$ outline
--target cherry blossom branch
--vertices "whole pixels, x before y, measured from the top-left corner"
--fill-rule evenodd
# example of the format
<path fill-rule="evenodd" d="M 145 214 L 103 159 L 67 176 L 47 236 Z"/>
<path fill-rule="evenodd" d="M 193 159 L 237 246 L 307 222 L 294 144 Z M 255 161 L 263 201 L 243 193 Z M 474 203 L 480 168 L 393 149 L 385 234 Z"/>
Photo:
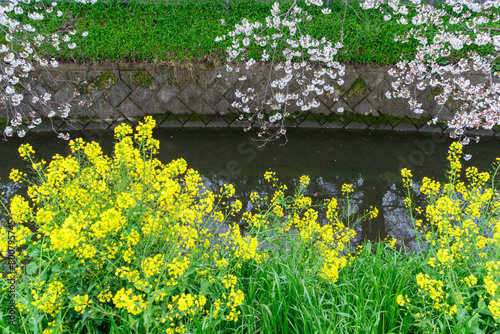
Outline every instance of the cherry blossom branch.
<path fill-rule="evenodd" d="M 31 105 L 38 105 L 40 110 L 51 120 L 56 116 L 63 120 L 68 117 L 73 100 L 80 95 L 76 91 L 68 101 L 59 102 L 52 101 L 51 93 L 36 93 L 31 86 L 33 79 L 30 75 L 35 69 L 39 68 L 46 71 L 48 77 L 54 79 L 47 68 L 57 68 L 59 64 L 54 57 L 48 56 L 44 48 L 51 47 L 58 53 L 62 48 L 70 50 L 76 47 L 76 36 L 85 37 L 88 32 L 78 33 L 73 29 L 48 35 L 38 33 L 34 27 L 28 23 L 22 24 L 14 18 L 22 14 L 30 20 L 22 21 L 56 19 L 63 17 L 62 11 L 53 12 L 58 3 L 54 2 L 47 6 L 39 0 L 9 0 L 6 4 L 0 7 L 0 31 L 5 35 L 5 39 L 9 44 L 0 45 L 0 95 L 1 107 L 6 110 L 7 120 L 7 125 L 3 132 L 4 137 L 10 137 L 15 133 L 22 138 L 26 133 L 26 129 L 32 129 L 41 123 L 41 116 Z M 87 3 L 95 3 L 97 0 L 76 0 L 76 2 Z M 69 134 L 58 133 L 59 137 L 69 139 Z M 58 132 L 54 127 L 53 131 Z"/>
<path fill-rule="evenodd" d="M 313 17 L 297 5 L 297 1 L 293 1 L 287 11 L 282 13 L 278 3 L 274 3 L 271 10 L 271 16 L 265 17 L 265 23 L 261 22 L 251 23 L 245 19 L 226 35 L 217 38 L 216 42 L 232 37 L 232 46 L 227 48 L 228 55 L 225 70 L 229 72 L 234 71 L 248 73 L 255 70 L 257 64 L 270 66 L 262 92 L 255 92 L 253 87 L 243 88 L 248 75 L 243 74 L 237 79 L 242 82 L 235 94 L 237 100 L 233 102 L 232 106 L 242 111 L 241 120 L 245 119 L 249 122 L 248 131 L 257 123 L 259 131 L 258 137 L 264 144 L 286 135 L 285 120 L 290 114 L 289 110 L 294 105 L 302 112 L 321 105 L 314 97 L 326 93 L 333 96 L 335 83 L 340 85 L 344 82 L 340 77 L 345 74 L 344 66 L 332 59 L 343 45 L 339 41 L 334 45 L 324 38 L 317 40 L 309 35 L 305 22 L 310 21 Z M 250 44 L 260 50 L 257 59 L 247 56 Z M 323 5 L 322 0 L 307 1 L 306 5 Z M 332 11 L 323 7 L 322 12 L 327 15 Z M 295 84 L 298 88 L 292 89 Z"/>

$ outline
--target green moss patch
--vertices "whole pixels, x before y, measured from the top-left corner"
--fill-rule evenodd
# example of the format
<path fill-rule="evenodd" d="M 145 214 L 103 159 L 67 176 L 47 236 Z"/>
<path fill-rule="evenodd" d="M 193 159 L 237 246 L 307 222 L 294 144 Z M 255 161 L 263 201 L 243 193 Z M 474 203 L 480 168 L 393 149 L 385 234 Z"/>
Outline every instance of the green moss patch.
<path fill-rule="evenodd" d="M 101 75 L 96 77 L 91 81 L 90 86 L 96 88 L 100 91 L 106 89 L 108 89 L 113 85 L 117 83 L 117 79 L 115 75 L 112 73 L 105 73 Z"/>
<path fill-rule="evenodd" d="M 135 74 L 134 75 L 134 82 L 139 85 L 142 86 L 146 87 L 150 87 L 154 79 L 149 71 L 142 71 Z"/>
<path fill-rule="evenodd" d="M 357 78 L 347 93 L 347 97 L 350 98 L 354 96 L 358 96 L 365 93 L 366 91 L 366 85 L 363 79 L 361 78 Z"/>

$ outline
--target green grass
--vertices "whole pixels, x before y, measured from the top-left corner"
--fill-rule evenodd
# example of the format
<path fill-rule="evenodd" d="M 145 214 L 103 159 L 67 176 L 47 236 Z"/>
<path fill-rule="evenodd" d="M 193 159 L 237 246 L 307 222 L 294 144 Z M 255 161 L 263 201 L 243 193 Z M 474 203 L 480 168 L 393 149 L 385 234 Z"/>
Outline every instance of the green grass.
<path fill-rule="evenodd" d="M 47 20 L 30 22 L 41 33 L 50 34 L 57 31 L 62 32 L 75 28 L 78 32 L 88 31 L 89 35 L 77 43 L 77 48 L 70 53 L 48 47 L 47 52 L 61 61 L 94 62 L 107 61 L 206 62 L 219 66 L 225 59 L 225 48 L 230 45 L 230 38 L 220 43 L 215 42 L 215 38 L 224 34 L 245 18 L 251 21 L 263 21 L 270 13 L 272 2 L 251 0 L 232 0 L 229 9 L 224 0 L 186 0 L 171 2 L 138 2 L 131 0 L 130 5 L 125 5 L 120 1 L 113 0 L 90 5 L 68 2 L 61 2 Z M 394 42 L 394 35 L 402 35 L 410 29 L 411 25 L 401 25 L 392 20 L 385 22 L 379 10 L 363 10 L 354 3 L 345 11 L 344 34 L 344 46 L 337 58 L 340 62 L 355 64 L 394 64 L 402 58 L 410 60 L 418 43 L 414 39 L 407 43 Z M 319 7 L 300 5 L 311 13 L 313 20 L 306 23 L 307 30 L 315 38 L 325 37 L 334 43 L 339 40 L 344 18 L 345 4 L 340 1 L 334 1 L 330 6 L 332 13 L 328 15 L 321 14 Z M 485 55 L 493 51 L 491 46 L 478 47 L 466 46 L 462 50 L 453 53 L 445 62 L 456 58 L 473 49 Z M 291 4 L 284 1 L 279 7 L 284 11 Z M 61 10 L 64 14 L 61 19 L 55 16 L 56 10 Z M 27 20 L 24 14 L 16 17 L 19 21 Z M 226 26 L 221 25 L 221 18 L 227 22 Z M 493 23 L 491 27 L 498 27 L 498 23 Z"/>
<path fill-rule="evenodd" d="M 418 256 L 394 249 L 383 243 L 377 244 L 366 242 L 358 257 L 354 259 L 351 265 L 341 270 L 339 281 L 334 284 L 323 284 L 307 273 L 293 254 L 284 253 L 252 269 L 251 274 L 245 282 L 245 303 L 242 307 L 242 322 L 235 332 L 270 333 L 408 333 L 413 322 L 410 317 L 405 317 L 405 309 L 398 306 L 396 300 L 397 294 L 411 294 L 406 289 L 410 286 L 421 261 Z"/>
<path fill-rule="evenodd" d="M 89 35 L 80 42 L 77 49 L 72 52 L 76 61 L 115 61 L 119 60 L 134 61 L 219 61 L 224 59 L 224 51 L 228 43 L 215 43 L 215 38 L 227 32 L 229 28 L 245 18 L 251 21 L 260 20 L 270 15 L 271 3 L 245 0 L 231 1 L 231 8 L 227 8 L 224 1 L 181 1 L 174 3 L 139 3 L 132 0 L 127 7 L 116 1 L 108 3 L 97 3 L 93 5 L 86 5 L 75 3 L 61 3 L 55 8 L 64 12 L 63 18 L 50 21 L 30 22 L 43 32 L 49 33 L 64 27 L 76 27 L 78 31 L 88 31 Z M 402 33 L 407 28 L 396 23 L 384 21 L 378 11 L 364 11 L 356 6 L 356 13 L 348 7 L 345 25 L 345 53 L 339 55 L 338 60 L 349 63 L 374 64 L 390 64 L 399 60 L 401 54 L 410 53 L 414 45 L 393 42 L 394 33 Z M 332 14 L 323 16 L 315 5 L 309 8 L 314 19 L 306 25 L 312 37 L 324 37 L 336 42 L 340 35 L 345 6 L 339 2 L 331 4 Z M 57 54 L 60 60 L 71 59 L 68 53 Z M 221 26 L 220 19 L 226 20 L 227 26 Z M 284 2 L 283 9 L 290 5 Z"/>

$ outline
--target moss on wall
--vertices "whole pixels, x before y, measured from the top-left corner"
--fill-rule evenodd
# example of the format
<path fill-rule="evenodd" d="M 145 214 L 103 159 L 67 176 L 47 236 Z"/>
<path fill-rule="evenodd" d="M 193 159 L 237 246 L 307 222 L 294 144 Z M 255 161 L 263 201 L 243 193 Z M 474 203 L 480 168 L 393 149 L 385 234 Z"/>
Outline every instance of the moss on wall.
<path fill-rule="evenodd" d="M 145 87 L 150 87 L 152 84 L 153 79 L 154 81 L 154 77 L 152 77 L 151 73 L 145 70 L 144 71 L 138 72 L 134 74 L 134 82 L 139 85 Z"/>
<path fill-rule="evenodd" d="M 97 76 L 91 80 L 90 85 L 88 86 L 97 88 L 100 91 L 106 89 L 108 89 L 113 85 L 117 83 L 117 79 L 115 75 L 112 73 L 104 73 L 104 74 Z"/>
<path fill-rule="evenodd" d="M 350 98 L 354 96 L 358 96 L 365 93 L 366 91 L 366 85 L 363 79 L 359 77 L 354 81 L 354 82 L 347 92 L 347 98 Z"/>

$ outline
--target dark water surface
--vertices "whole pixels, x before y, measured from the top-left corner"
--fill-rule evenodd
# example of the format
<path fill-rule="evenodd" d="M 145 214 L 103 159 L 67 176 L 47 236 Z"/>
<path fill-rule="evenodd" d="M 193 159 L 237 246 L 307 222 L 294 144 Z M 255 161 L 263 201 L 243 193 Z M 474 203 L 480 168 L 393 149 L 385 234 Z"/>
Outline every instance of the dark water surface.
<path fill-rule="evenodd" d="M 442 180 L 447 166 L 446 153 L 451 140 L 443 135 L 424 136 L 416 134 L 404 135 L 393 133 L 349 133 L 341 131 L 288 131 L 288 144 L 282 146 L 283 141 L 272 142 L 259 149 L 259 142 L 252 141 L 253 135 L 237 130 L 173 130 L 157 129 L 153 135 L 161 141 L 159 159 L 164 162 L 183 157 L 188 163 L 188 167 L 198 170 L 203 177 L 206 187 L 216 192 L 223 183 L 232 182 L 236 188 L 236 197 L 242 200 L 244 207 L 249 204 L 249 194 L 254 190 L 264 195 L 272 191 L 263 178 L 264 171 L 275 171 L 280 180 L 291 190 L 298 184 L 301 175 L 309 175 L 312 180 L 307 193 L 319 202 L 327 198 L 340 197 L 342 183 L 350 183 L 354 186 L 353 201 L 357 208 L 366 209 L 370 206 L 377 206 L 380 216 L 356 228 L 359 239 L 377 239 L 389 235 L 401 241 L 411 242 L 413 235 L 409 218 L 403 206 L 404 195 L 399 175 L 400 168 L 406 167 L 412 169 L 416 181 L 426 176 Z M 0 146 L 0 186 L 8 197 L 17 189 L 7 178 L 12 168 L 24 169 L 25 165 L 17 152 L 19 145 L 28 141 L 34 148 L 38 158 L 48 160 L 56 153 L 63 155 L 70 153 L 67 143 L 52 134 L 33 134 L 22 140 L 1 141 Z M 488 170 L 492 161 L 500 154 L 500 141 L 493 139 L 482 139 L 479 144 L 472 143 L 465 147 L 465 152 L 474 156 L 465 166 L 474 165 L 481 170 Z M 101 132 L 72 133 L 72 138 L 81 137 L 85 140 L 99 142 L 106 154 L 110 154 L 113 144 L 112 132 Z"/>

